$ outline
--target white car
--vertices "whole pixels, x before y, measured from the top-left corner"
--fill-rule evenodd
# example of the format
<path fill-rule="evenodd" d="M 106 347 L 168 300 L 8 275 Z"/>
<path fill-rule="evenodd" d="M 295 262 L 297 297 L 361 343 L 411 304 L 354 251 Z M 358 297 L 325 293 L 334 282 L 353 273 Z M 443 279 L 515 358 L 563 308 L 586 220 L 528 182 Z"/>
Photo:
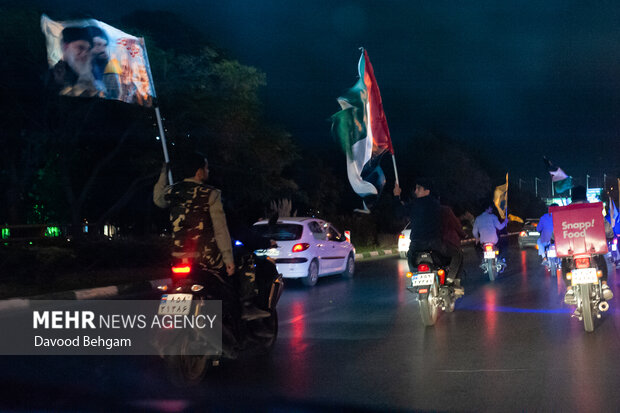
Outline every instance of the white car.
<path fill-rule="evenodd" d="M 262 236 L 276 241 L 277 248 L 256 251 L 256 255 L 266 255 L 275 259 L 278 272 L 285 278 L 301 278 L 303 283 L 308 286 L 314 286 L 317 282 L 318 278 L 322 276 L 341 273 L 345 277 L 349 278 L 353 276 L 355 267 L 355 250 L 353 245 L 330 223 L 320 219 L 305 217 L 280 218 L 273 227 L 269 227 L 267 219 L 254 224 L 253 228 Z"/>
<path fill-rule="evenodd" d="M 403 229 L 399 235 L 398 242 L 398 249 L 400 257 L 404 259 L 407 257 L 407 253 L 409 249 L 410 243 L 410 233 L 411 231 L 409 222 L 404 229 Z"/>

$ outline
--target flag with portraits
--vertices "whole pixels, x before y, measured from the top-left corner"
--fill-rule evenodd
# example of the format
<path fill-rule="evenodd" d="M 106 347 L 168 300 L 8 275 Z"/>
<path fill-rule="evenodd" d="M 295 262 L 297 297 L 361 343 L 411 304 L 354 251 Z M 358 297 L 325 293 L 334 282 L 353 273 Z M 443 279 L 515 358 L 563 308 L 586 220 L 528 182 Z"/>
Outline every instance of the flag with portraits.
<path fill-rule="evenodd" d="M 149 107 L 153 105 L 155 93 L 146 50 L 143 39 L 123 32 L 105 23 L 92 19 L 65 21 L 55 21 L 42 14 L 41 27 L 45 36 L 49 68 L 46 78 L 46 86 L 53 91 L 65 96 L 86 97 L 97 97 L 105 99 L 117 100 Z"/>

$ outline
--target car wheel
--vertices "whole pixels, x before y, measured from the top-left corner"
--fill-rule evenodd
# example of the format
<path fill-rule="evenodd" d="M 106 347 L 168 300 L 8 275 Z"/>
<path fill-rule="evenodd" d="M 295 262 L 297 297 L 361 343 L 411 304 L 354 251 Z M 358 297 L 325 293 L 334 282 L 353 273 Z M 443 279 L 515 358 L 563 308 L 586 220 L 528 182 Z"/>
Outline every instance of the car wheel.
<path fill-rule="evenodd" d="M 302 281 L 305 285 L 310 287 L 315 286 L 318 280 L 318 276 L 319 270 L 318 261 L 314 258 L 309 265 L 308 274 L 307 276 L 302 278 Z"/>
<path fill-rule="evenodd" d="M 353 254 L 349 254 L 348 258 L 347 259 L 345 271 L 343 273 L 343 277 L 346 278 L 352 278 L 354 274 L 355 267 L 355 263 L 354 259 Z"/>

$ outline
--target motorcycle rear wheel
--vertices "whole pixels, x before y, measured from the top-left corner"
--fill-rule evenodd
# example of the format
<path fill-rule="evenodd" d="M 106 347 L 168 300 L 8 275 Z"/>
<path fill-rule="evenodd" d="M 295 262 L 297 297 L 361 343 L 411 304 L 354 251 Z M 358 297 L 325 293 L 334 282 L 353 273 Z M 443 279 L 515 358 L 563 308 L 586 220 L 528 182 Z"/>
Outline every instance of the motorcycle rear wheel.
<path fill-rule="evenodd" d="M 487 271 L 489 278 L 490 281 L 494 281 L 496 277 L 496 267 L 494 261 L 495 260 L 487 259 L 486 261 L 487 267 Z"/>
<path fill-rule="evenodd" d="M 581 284 L 579 291 L 581 304 L 583 323 L 584 321 L 584 328 L 586 332 L 592 332 L 594 329 L 594 321 L 592 313 L 592 309 L 590 295 L 590 291 L 591 287 L 590 284 Z"/>
<path fill-rule="evenodd" d="M 419 300 L 419 304 L 422 321 L 425 326 L 433 326 L 438 318 L 438 308 L 432 304 L 432 299 L 434 296 L 433 289 L 430 287 L 429 292 L 427 297 Z"/>
<path fill-rule="evenodd" d="M 550 260 L 549 258 L 549 267 L 551 276 L 556 277 L 557 275 L 557 265 L 555 259 L 551 258 Z"/>

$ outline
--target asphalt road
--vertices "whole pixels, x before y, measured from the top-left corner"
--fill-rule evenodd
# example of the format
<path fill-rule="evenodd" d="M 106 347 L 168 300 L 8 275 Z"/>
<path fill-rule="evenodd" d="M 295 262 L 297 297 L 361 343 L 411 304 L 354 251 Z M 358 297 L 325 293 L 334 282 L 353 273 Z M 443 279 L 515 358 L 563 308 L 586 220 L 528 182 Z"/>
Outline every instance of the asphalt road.
<path fill-rule="evenodd" d="M 336 277 L 321 278 L 315 288 L 308 289 L 295 282 L 288 282 L 279 306 L 280 334 L 273 353 L 268 357 L 247 358 L 224 364 L 212 371 L 198 388 L 180 389 L 169 384 L 161 361 L 156 357 L 105 356 L 0 357 L 0 409 L 42 409 L 111 411 L 136 409 L 157 411 L 226 410 L 340 411 L 347 410 L 518 411 L 616 411 L 620 405 L 620 394 L 615 390 L 620 384 L 619 302 L 613 298 L 610 311 L 596 325 L 594 333 L 585 333 L 582 323 L 570 317 L 571 310 L 562 303 L 564 284 L 541 267 L 535 250 L 520 251 L 513 246 L 507 253 L 508 270 L 491 284 L 477 267 L 477 259 L 470 249 L 466 256 L 465 297 L 458 301 L 454 314 L 442 313 L 435 326 L 426 328 L 422 325 L 416 300 L 405 288 L 406 261 L 393 257 L 358 263 L 356 276 L 351 281 Z M 615 274 L 610 274 L 610 283 L 620 295 Z"/>

